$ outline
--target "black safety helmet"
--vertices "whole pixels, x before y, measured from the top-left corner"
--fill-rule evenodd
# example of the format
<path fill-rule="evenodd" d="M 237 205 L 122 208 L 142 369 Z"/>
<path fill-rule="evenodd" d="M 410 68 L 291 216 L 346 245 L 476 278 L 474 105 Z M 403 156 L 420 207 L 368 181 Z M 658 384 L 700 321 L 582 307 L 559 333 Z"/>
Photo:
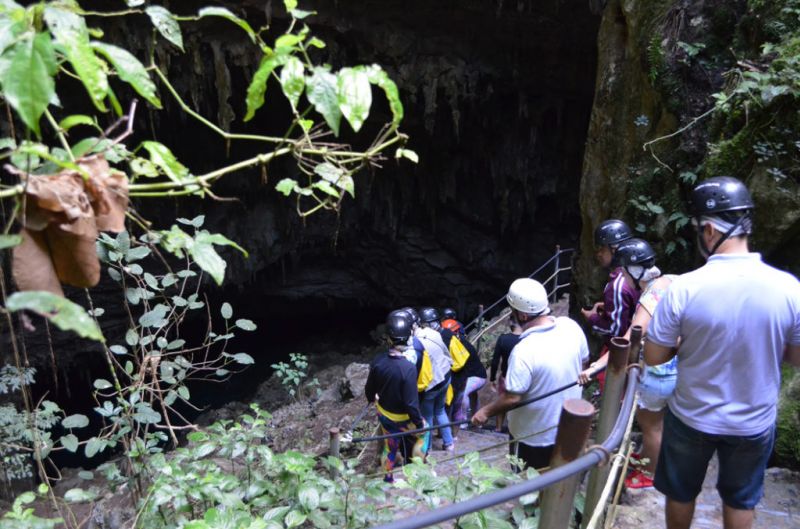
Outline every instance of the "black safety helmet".
<path fill-rule="evenodd" d="M 411 336 L 413 324 L 409 314 L 402 310 L 396 310 L 389 313 L 386 321 L 387 333 L 394 343 L 399 343 L 405 342 Z"/>
<path fill-rule="evenodd" d="M 398 310 L 404 311 L 409 314 L 413 323 L 417 324 L 420 320 L 419 314 L 415 308 L 411 307 L 405 307 L 401 309 Z"/>
<path fill-rule="evenodd" d="M 656 254 L 650 245 L 645 240 L 638 238 L 632 238 L 625 241 L 618 246 L 612 260 L 612 266 L 616 267 L 639 266 L 646 268 L 650 268 L 655 265 Z"/>
<path fill-rule="evenodd" d="M 741 227 L 745 234 L 751 234 L 753 225 L 752 212 L 754 205 L 749 190 L 740 180 L 729 176 L 720 176 L 707 179 L 696 186 L 693 190 L 689 200 L 689 209 L 698 229 L 697 234 L 698 245 L 705 256 L 713 255 L 722 243 L 729 238 L 734 231 Z M 702 231 L 700 221 L 703 216 L 717 217 L 733 226 L 709 249 L 701 235 Z"/>
<path fill-rule="evenodd" d="M 451 308 L 444 308 L 442 311 L 442 319 L 457 319 L 457 314 L 455 310 Z"/>
<path fill-rule="evenodd" d="M 438 322 L 439 318 L 439 313 L 435 308 L 431 307 L 424 307 L 420 309 L 420 319 L 423 323 Z"/>
<path fill-rule="evenodd" d="M 692 192 L 689 202 L 690 214 L 694 217 L 706 215 L 719 216 L 720 213 L 736 211 L 748 211 L 754 208 L 754 204 L 748 188 L 738 179 L 727 176 L 720 176 L 707 179 L 696 186 Z"/>
<path fill-rule="evenodd" d="M 595 246 L 615 246 L 624 241 L 633 237 L 632 231 L 624 221 L 616 219 L 609 219 L 604 221 L 595 229 L 594 236 L 594 240 Z"/>

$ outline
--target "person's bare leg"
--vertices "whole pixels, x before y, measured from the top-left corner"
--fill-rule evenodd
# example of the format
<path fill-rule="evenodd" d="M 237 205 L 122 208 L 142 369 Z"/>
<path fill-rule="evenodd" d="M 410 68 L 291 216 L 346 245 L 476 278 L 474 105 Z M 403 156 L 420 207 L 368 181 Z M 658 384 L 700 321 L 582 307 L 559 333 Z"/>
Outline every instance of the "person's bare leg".
<path fill-rule="evenodd" d="M 687 502 L 680 502 L 667 498 L 665 511 L 666 515 L 666 525 L 667 529 L 689 529 L 692 521 L 695 508 L 695 501 Z"/>
<path fill-rule="evenodd" d="M 656 465 L 660 449 L 663 429 L 663 421 L 664 411 L 655 412 L 640 408 L 636 411 L 636 418 L 642 430 L 643 438 L 641 457 L 650 460 L 644 468 L 651 475 L 655 474 Z"/>
<path fill-rule="evenodd" d="M 725 529 L 751 529 L 754 519 L 754 510 L 747 510 L 735 509 L 724 504 L 723 505 L 723 520 Z"/>

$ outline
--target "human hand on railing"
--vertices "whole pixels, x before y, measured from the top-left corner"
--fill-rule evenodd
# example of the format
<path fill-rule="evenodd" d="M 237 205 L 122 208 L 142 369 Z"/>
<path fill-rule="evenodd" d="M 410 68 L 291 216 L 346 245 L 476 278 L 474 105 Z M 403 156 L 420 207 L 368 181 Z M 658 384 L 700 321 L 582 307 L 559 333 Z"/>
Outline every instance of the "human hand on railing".
<path fill-rule="evenodd" d="M 578 376 L 578 383 L 583 386 L 589 383 L 594 372 L 595 366 L 590 366 L 590 367 L 580 372 Z"/>
<path fill-rule="evenodd" d="M 487 422 L 489 417 L 486 412 L 486 406 L 478 410 L 472 417 L 471 424 L 475 426 L 481 426 Z"/>

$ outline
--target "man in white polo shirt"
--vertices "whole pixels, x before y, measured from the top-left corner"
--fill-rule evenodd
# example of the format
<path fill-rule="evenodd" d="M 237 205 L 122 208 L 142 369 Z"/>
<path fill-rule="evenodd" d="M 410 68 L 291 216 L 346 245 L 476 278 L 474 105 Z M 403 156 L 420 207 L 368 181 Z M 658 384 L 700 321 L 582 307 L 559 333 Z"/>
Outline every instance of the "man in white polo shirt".
<path fill-rule="evenodd" d="M 482 425 L 492 416 L 506 411 L 521 401 L 550 391 L 576 381 L 589 355 L 585 334 L 577 323 L 566 317 L 555 318 L 551 316 L 546 292 L 543 286 L 533 279 L 524 278 L 515 280 L 510 287 L 507 297 L 512 313 L 512 318 L 522 327 L 522 334 L 510 355 L 506 379 L 506 391 L 493 402 L 479 410 L 472 418 L 472 424 Z M 556 431 L 564 399 L 581 398 L 581 387 L 577 386 L 544 399 L 510 411 L 508 415 L 510 434 L 519 441 L 511 445 L 511 453 L 523 460 L 529 468 L 548 467 L 555 443 Z"/>
<path fill-rule="evenodd" d="M 693 517 L 695 498 L 700 492 L 708 463 L 715 451 L 719 460 L 718 491 L 723 502 L 723 520 L 726 529 L 751 528 L 755 509 L 763 494 L 764 471 L 774 444 L 776 408 L 780 386 L 780 365 L 782 360 L 800 366 L 800 284 L 796 278 L 763 263 L 759 253 L 749 253 L 748 236 L 751 232 L 753 202 L 745 185 L 733 177 L 714 177 L 699 184 L 691 194 L 690 209 L 697 232 L 697 244 L 707 263 L 702 267 L 676 279 L 656 309 L 647 337 L 644 354 L 648 365 L 662 364 L 678 354 L 678 377 L 675 391 L 668 401 L 662 445 L 656 471 L 655 487 L 667 496 L 666 519 L 668 529 L 689 529 Z"/>

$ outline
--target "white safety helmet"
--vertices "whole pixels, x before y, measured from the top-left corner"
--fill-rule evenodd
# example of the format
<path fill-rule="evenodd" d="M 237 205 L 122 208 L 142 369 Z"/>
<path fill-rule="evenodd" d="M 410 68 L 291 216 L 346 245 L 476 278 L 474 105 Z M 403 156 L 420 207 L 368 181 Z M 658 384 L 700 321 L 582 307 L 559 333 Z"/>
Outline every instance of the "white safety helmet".
<path fill-rule="evenodd" d="M 542 284 L 535 280 L 528 278 L 522 278 L 514 281 L 510 287 L 506 299 L 510 306 L 520 312 L 532 315 L 542 315 L 549 314 L 550 310 L 548 302 L 548 296 Z"/>

